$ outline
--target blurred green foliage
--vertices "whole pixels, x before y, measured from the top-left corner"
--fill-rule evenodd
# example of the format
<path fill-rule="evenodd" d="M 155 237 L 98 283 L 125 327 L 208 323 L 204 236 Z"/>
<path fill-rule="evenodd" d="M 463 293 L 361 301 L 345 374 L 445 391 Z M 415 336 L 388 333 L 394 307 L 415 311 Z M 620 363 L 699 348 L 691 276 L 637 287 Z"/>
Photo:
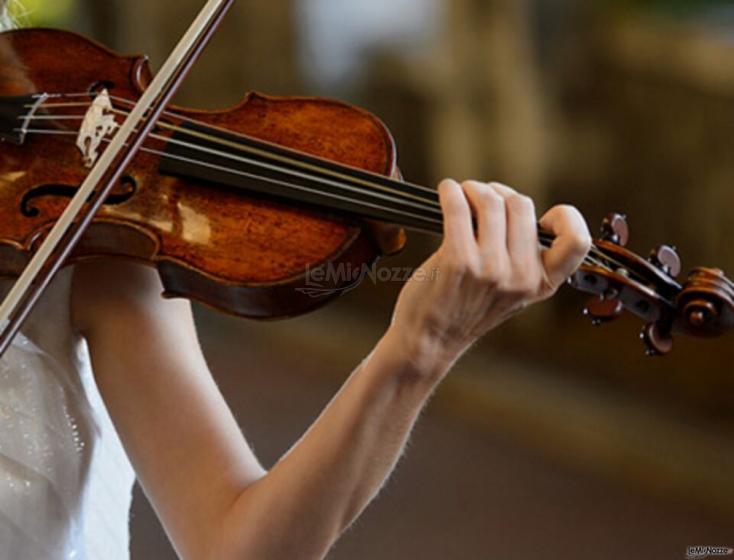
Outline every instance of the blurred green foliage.
<path fill-rule="evenodd" d="M 59 27 L 70 22 L 74 14 L 77 7 L 77 0 L 20 0 L 9 3 L 9 10 L 12 16 L 23 26 L 44 27 Z"/>

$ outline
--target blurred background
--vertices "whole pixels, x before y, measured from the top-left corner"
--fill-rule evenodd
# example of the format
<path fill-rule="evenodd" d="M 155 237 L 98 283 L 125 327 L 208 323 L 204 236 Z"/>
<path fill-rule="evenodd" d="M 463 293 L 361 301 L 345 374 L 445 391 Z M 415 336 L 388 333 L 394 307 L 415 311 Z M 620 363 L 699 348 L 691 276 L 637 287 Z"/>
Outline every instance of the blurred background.
<path fill-rule="evenodd" d="M 443 176 L 502 180 L 536 197 L 540 208 L 564 201 L 579 206 L 595 231 L 607 211 L 624 211 L 631 225 L 631 247 L 643 254 L 661 242 L 677 245 L 686 270 L 703 264 L 734 271 L 734 154 L 734 6 L 730 0 L 240 0 L 179 96 L 179 103 L 208 108 L 232 106 L 250 89 L 277 95 L 309 94 L 336 97 L 367 107 L 383 119 L 396 137 L 402 170 L 410 181 L 434 186 Z M 731 338 L 713 341 L 678 340 L 672 354 L 664 359 L 646 358 L 637 336 L 641 325 L 630 317 L 596 330 L 579 314 L 585 297 L 569 290 L 490 335 L 462 361 L 432 400 L 392 481 L 331 555 L 333 559 L 629 558 L 634 559 L 684 558 L 688 545 L 734 546 L 734 348 Z M 197 309 L 202 341 L 216 378 L 263 463 L 270 466 L 303 432 L 385 329 L 399 285 L 366 283 L 327 308 L 294 321 L 260 324 Z M 146 53 L 159 65 L 200 7 L 202 0 L 24 0 L 23 23 L 69 28 L 86 33 L 124 53 Z M 175 558 L 143 495 L 137 490 L 133 524 L 134 560 Z M 436 240 L 414 233 L 404 254 L 385 261 L 388 266 L 416 265 L 436 247 Z"/>

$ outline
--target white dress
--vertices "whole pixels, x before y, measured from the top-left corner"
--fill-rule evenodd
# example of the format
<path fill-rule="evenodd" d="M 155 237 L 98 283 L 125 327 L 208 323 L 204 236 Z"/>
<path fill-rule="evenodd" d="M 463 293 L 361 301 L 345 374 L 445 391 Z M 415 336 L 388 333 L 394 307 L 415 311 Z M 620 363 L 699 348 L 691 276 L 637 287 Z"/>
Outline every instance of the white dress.
<path fill-rule="evenodd" d="M 134 474 L 94 383 L 86 344 L 71 328 L 69 309 L 72 270 L 64 269 L 42 299 L 16 340 L 0 362 L 0 560 L 127 560 L 129 556 L 129 514 Z M 7 281 L 0 281 L 0 296 L 7 290 Z"/>

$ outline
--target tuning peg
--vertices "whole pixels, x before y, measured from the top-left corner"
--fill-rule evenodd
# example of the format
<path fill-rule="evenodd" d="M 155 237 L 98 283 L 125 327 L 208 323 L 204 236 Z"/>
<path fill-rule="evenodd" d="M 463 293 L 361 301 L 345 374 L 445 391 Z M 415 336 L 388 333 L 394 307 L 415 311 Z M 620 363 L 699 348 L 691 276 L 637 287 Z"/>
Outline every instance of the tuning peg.
<path fill-rule="evenodd" d="M 648 323 L 641 332 L 640 337 L 646 347 L 646 352 L 648 356 L 663 356 L 668 354 L 672 349 L 673 343 L 673 339 L 668 330 L 662 328 L 659 323 Z"/>
<path fill-rule="evenodd" d="M 601 230 L 602 239 L 609 242 L 625 247 L 629 240 L 629 229 L 626 217 L 625 215 L 618 213 L 610 213 L 603 219 Z"/>
<path fill-rule="evenodd" d="M 681 260 L 675 247 L 667 245 L 660 245 L 651 251 L 648 261 L 668 275 L 674 278 L 680 274 L 682 266 Z"/>
<path fill-rule="evenodd" d="M 622 302 L 615 297 L 608 297 L 599 296 L 590 299 L 583 311 L 584 315 L 590 318 L 593 326 L 600 326 L 617 318 L 622 314 L 624 308 Z"/>

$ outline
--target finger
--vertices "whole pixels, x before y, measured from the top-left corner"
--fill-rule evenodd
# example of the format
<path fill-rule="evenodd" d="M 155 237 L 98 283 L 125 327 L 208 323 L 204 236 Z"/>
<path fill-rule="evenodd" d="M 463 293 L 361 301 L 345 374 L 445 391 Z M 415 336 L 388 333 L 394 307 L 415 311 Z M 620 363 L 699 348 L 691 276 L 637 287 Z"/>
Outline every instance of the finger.
<path fill-rule="evenodd" d="M 577 270 L 588 253 L 591 246 L 591 237 L 586 223 L 583 217 L 576 208 L 566 205 L 561 205 L 553 208 L 542 217 L 540 221 L 541 227 L 555 235 L 555 239 L 551 247 L 542 254 L 543 262 L 547 278 L 553 289 L 557 289 L 561 284 Z"/>
<path fill-rule="evenodd" d="M 537 225 L 537 220 L 534 203 L 529 197 L 522 195 L 508 186 L 498 183 L 489 184 L 505 201 L 507 228 L 507 247 L 511 260 L 519 266 L 528 267 L 537 263 L 539 251 Z"/>
<path fill-rule="evenodd" d="M 477 239 L 483 260 L 493 262 L 497 259 L 507 259 L 506 232 L 506 214 L 504 198 L 495 191 L 489 184 L 476 181 L 467 181 L 461 184 L 474 211 L 477 223 Z"/>
<path fill-rule="evenodd" d="M 476 242 L 473 231 L 471 209 L 468 201 L 459 183 L 450 179 L 441 182 L 439 186 L 439 195 L 444 218 L 444 242 L 453 252 L 464 253 L 476 247 Z"/>

